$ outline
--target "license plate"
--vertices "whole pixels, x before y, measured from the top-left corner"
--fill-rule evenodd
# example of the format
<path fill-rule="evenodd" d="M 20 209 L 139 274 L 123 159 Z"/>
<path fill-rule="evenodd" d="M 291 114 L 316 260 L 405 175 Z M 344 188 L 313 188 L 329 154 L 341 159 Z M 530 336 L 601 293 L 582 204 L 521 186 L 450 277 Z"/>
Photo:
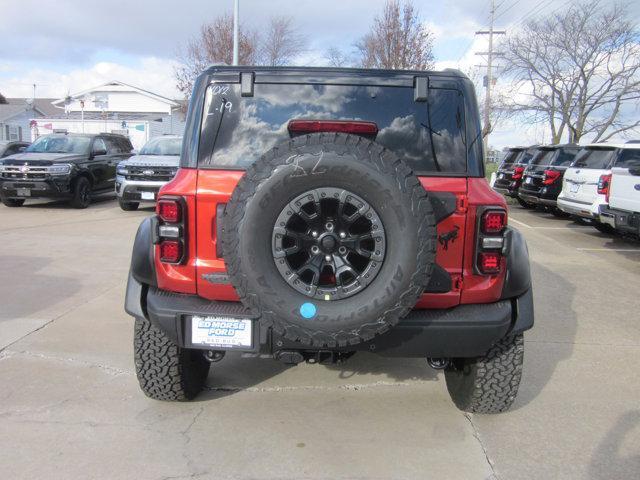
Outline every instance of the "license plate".
<path fill-rule="evenodd" d="M 144 200 L 154 200 L 155 198 L 155 193 L 153 192 L 148 192 L 144 191 L 142 192 L 141 193 L 141 199 Z"/>
<path fill-rule="evenodd" d="M 577 193 L 579 189 L 580 185 L 575 183 L 570 185 L 570 192 L 573 193 Z"/>
<path fill-rule="evenodd" d="M 31 190 L 29 189 L 23 188 L 19 188 L 16 190 L 17 196 L 26 197 L 30 197 L 31 195 Z"/>
<path fill-rule="evenodd" d="M 527 177 L 525 180 L 525 184 L 532 184 L 533 182 L 533 178 L 531 177 Z"/>
<path fill-rule="evenodd" d="M 504 173 L 500 173 L 497 178 L 499 179 L 503 179 L 505 178 L 505 174 Z"/>
<path fill-rule="evenodd" d="M 252 320 L 236 318 L 211 316 L 204 317 L 200 316 L 193 316 L 191 321 L 192 333 L 192 344 L 197 345 L 203 345 L 211 347 L 226 348 L 252 348 Z"/>

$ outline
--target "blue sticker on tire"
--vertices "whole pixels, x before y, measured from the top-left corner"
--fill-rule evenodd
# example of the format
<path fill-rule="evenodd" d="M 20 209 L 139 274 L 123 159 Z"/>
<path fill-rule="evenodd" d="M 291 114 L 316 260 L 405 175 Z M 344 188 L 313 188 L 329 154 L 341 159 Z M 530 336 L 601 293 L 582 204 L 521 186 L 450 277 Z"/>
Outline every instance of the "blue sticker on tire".
<path fill-rule="evenodd" d="M 308 319 L 312 318 L 316 315 L 317 309 L 315 305 L 307 302 L 307 303 L 302 304 L 299 310 L 300 314 L 303 318 Z"/>

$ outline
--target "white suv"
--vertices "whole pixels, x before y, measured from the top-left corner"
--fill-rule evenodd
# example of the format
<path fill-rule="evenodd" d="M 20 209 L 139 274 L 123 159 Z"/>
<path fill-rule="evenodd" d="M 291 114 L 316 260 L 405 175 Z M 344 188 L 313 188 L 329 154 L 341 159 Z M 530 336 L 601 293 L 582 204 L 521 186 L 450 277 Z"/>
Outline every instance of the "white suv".
<path fill-rule="evenodd" d="M 600 219 L 601 210 L 607 206 L 607 192 L 611 175 L 611 169 L 623 144 L 591 144 L 582 148 L 571 165 L 566 171 L 564 175 L 562 190 L 557 201 L 558 208 L 567 213 L 591 220 L 592 225 L 599 230 L 606 233 L 613 233 L 613 228 L 607 223 L 602 223 Z"/>
<path fill-rule="evenodd" d="M 617 230 L 636 235 L 640 235 L 640 143 L 627 143 L 621 147 L 611 171 L 608 198 L 609 205 L 601 210 L 600 221 L 612 226 Z"/>

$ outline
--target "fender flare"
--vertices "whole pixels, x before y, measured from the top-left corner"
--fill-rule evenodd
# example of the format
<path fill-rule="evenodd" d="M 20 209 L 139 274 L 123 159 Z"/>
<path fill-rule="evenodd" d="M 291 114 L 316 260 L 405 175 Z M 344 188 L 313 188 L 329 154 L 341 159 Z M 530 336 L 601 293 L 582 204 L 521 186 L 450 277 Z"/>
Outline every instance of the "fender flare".
<path fill-rule="evenodd" d="M 528 248 L 523 235 L 517 230 L 512 227 L 508 226 L 505 235 L 505 243 L 503 253 L 506 258 L 506 267 L 505 278 L 500 299 L 508 299 L 521 296 L 531 288 L 531 278 Z"/>
<path fill-rule="evenodd" d="M 157 235 L 157 219 L 154 215 L 144 219 L 138 228 L 134 242 L 132 254 L 130 270 L 132 277 L 140 283 L 149 286 L 157 286 L 154 256 L 154 245 Z"/>

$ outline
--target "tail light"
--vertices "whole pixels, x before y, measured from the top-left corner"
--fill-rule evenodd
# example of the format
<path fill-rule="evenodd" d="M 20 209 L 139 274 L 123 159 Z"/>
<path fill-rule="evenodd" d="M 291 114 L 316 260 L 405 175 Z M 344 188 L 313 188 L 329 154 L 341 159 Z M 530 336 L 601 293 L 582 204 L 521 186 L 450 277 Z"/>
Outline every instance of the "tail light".
<path fill-rule="evenodd" d="M 156 208 L 156 211 L 159 216 L 164 222 L 175 223 L 180 222 L 181 218 L 181 206 L 177 200 L 169 199 L 163 199 L 158 201 Z"/>
<path fill-rule="evenodd" d="M 177 263 L 181 260 L 182 256 L 182 245 L 181 241 L 177 240 L 162 240 L 159 245 L 160 255 L 160 260 L 164 263 Z"/>
<path fill-rule="evenodd" d="M 158 247 L 159 258 L 162 263 L 179 264 L 183 262 L 186 257 L 185 251 L 186 247 L 186 204 L 183 198 L 179 197 L 161 197 L 156 206 L 156 210 L 158 222 L 156 243 Z"/>
<path fill-rule="evenodd" d="M 290 133 L 295 133 L 300 134 L 322 132 L 335 132 L 365 135 L 376 135 L 378 132 L 377 124 L 373 122 L 361 121 L 343 121 L 333 120 L 329 121 L 321 120 L 291 120 L 288 124 L 288 129 Z"/>
<path fill-rule="evenodd" d="M 546 185 L 550 185 L 557 181 L 562 175 L 563 174 L 559 171 L 555 170 L 545 170 L 544 173 L 543 184 Z"/>
<path fill-rule="evenodd" d="M 500 272 L 501 268 L 501 262 L 502 256 L 500 252 L 481 252 L 479 255 L 479 259 L 478 266 L 480 270 L 483 274 L 495 274 Z"/>
<path fill-rule="evenodd" d="M 512 175 L 512 179 L 515 180 L 520 180 L 522 179 L 525 168 L 521 166 L 516 166 Z"/>
<path fill-rule="evenodd" d="M 501 233 L 504 228 L 506 224 L 506 212 L 499 210 L 489 210 L 484 213 L 481 218 L 481 229 L 483 233 L 494 234 Z"/>
<path fill-rule="evenodd" d="M 606 201 L 609 202 L 610 187 L 612 175 L 610 174 L 604 174 L 599 177 L 597 188 L 597 193 L 605 195 Z"/>
<path fill-rule="evenodd" d="M 501 208 L 490 207 L 478 210 L 479 218 L 477 229 L 476 256 L 475 270 L 477 274 L 486 275 L 495 275 L 500 273 L 502 268 L 503 262 L 504 233 L 507 222 L 507 215 L 505 210 Z"/>

